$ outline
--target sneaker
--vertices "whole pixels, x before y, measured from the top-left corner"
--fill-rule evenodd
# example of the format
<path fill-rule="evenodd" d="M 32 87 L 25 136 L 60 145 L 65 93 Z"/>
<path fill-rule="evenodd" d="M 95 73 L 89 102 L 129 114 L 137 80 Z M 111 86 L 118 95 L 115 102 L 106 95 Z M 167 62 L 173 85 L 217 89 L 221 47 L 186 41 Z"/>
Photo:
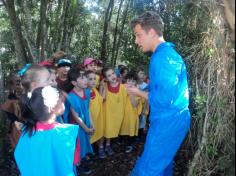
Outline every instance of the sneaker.
<path fill-rule="evenodd" d="M 105 148 L 99 148 L 98 154 L 100 159 L 105 159 L 107 157 L 105 152 L 104 149 Z"/>
<path fill-rule="evenodd" d="M 133 147 L 131 146 L 127 146 L 125 152 L 126 153 L 131 153 L 133 151 Z"/>
<path fill-rule="evenodd" d="M 105 151 L 109 156 L 113 155 L 114 153 L 111 147 L 112 146 L 106 146 Z"/>
<path fill-rule="evenodd" d="M 78 169 L 78 174 L 87 175 L 91 174 L 92 172 L 92 170 L 86 166 L 79 166 Z"/>

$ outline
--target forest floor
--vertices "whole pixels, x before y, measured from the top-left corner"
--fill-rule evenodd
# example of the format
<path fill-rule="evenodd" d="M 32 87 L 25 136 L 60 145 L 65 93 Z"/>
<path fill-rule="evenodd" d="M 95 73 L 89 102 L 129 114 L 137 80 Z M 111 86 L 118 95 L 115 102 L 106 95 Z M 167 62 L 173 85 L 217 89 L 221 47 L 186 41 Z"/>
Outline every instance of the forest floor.
<path fill-rule="evenodd" d="M 126 147 L 124 143 L 118 141 L 114 141 L 113 143 L 113 147 L 115 154 L 112 156 L 102 160 L 100 159 L 95 155 L 91 161 L 90 161 L 89 165 L 92 170 L 92 174 L 89 175 L 92 176 L 127 176 L 130 172 L 134 166 L 137 159 L 141 154 L 142 153 L 145 140 L 144 136 L 143 139 L 139 140 L 134 143 L 134 149 L 131 153 L 127 154 L 125 152 L 125 147 Z M 5 141 L 5 145 L 6 147 L 4 153 L 5 157 L 4 158 L 0 158 L 1 163 L 0 164 L 0 176 L 19 176 L 19 173 L 13 159 L 13 151 L 8 149 L 10 145 L 7 139 Z M 184 147 L 182 147 L 178 153 L 176 157 L 175 166 L 175 176 L 187 176 L 186 171 L 187 171 L 189 155 L 188 150 L 184 149 Z"/>

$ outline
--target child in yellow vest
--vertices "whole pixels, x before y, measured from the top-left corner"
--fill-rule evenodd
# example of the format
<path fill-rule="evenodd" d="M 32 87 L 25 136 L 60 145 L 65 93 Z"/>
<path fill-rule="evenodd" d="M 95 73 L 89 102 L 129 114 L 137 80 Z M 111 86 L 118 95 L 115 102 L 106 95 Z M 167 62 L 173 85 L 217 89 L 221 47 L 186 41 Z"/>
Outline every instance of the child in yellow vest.
<path fill-rule="evenodd" d="M 96 73 L 93 72 L 93 71 L 89 71 L 86 73 L 88 80 L 88 86 L 91 90 L 90 110 L 91 115 L 95 128 L 95 132 L 90 141 L 91 141 L 92 144 L 98 142 L 99 142 L 99 157 L 102 158 L 106 158 L 106 155 L 103 148 L 104 127 L 104 123 L 103 104 L 103 98 L 100 93 L 96 88 Z"/>
<path fill-rule="evenodd" d="M 132 96 L 134 95 L 128 95 L 127 93 L 127 100 L 125 108 L 125 114 L 123 122 L 121 127 L 120 134 L 120 135 L 125 136 L 129 136 L 129 138 L 127 140 L 128 144 L 126 148 L 126 152 L 128 153 L 132 151 L 133 149 L 132 144 L 132 140 L 134 136 L 138 136 L 139 126 L 139 116 L 142 112 L 142 102 L 140 97 Z M 137 87 L 137 83 L 138 79 L 137 75 L 135 72 L 131 72 L 127 74 L 126 79 L 127 81 L 126 86 L 131 87 Z"/>
<path fill-rule="evenodd" d="M 113 138 L 117 138 L 119 135 L 122 123 L 124 118 L 127 95 L 126 90 L 124 85 L 120 84 L 114 71 L 112 68 L 104 68 L 102 72 L 106 82 L 103 86 L 106 91 L 104 106 L 105 127 L 104 136 L 106 139 L 106 146 L 105 150 L 108 155 L 112 155 L 114 153 L 111 147 L 111 139 Z"/>
<path fill-rule="evenodd" d="M 132 95 L 128 95 L 127 93 L 127 100 L 125 108 L 125 114 L 123 122 L 121 128 L 120 135 L 137 136 L 138 136 L 139 122 L 139 115 L 141 114 L 142 110 L 142 105 L 141 98 Z M 128 73 L 128 74 L 126 78 L 127 80 L 127 86 L 132 86 L 130 87 L 137 86 L 137 77 L 136 73 L 132 72 Z"/>

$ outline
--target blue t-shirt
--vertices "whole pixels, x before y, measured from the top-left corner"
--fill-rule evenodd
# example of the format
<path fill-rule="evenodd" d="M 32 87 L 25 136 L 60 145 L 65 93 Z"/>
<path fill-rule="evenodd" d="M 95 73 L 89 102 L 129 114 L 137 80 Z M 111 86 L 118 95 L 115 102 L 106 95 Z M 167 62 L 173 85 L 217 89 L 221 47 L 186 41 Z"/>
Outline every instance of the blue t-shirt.
<path fill-rule="evenodd" d="M 31 137 L 26 133 L 21 136 L 15 150 L 15 157 L 17 164 L 22 176 L 75 176 L 73 168 L 73 164 L 76 145 L 78 133 L 78 125 L 61 124 L 57 124 L 55 127 L 48 129 L 38 131 Z"/>

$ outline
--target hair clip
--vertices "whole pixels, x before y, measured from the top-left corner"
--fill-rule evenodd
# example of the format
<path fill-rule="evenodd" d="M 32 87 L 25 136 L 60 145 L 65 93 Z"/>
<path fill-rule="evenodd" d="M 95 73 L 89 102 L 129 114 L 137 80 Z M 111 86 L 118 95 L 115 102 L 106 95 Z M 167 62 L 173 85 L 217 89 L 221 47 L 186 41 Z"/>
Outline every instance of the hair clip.
<path fill-rule="evenodd" d="M 24 76 L 24 75 L 28 69 L 31 65 L 32 64 L 26 64 L 18 73 L 18 74 L 20 77 Z"/>
<path fill-rule="evenodd" d="M 54 108 L 56 106 L 59 99 L 59 93 L 57 89 L 50 86 L 47 86 L 43 88 L 42 91 L 42 96 L 44 101 L 44 105 L 48 107 L 50 109 Z"/>

